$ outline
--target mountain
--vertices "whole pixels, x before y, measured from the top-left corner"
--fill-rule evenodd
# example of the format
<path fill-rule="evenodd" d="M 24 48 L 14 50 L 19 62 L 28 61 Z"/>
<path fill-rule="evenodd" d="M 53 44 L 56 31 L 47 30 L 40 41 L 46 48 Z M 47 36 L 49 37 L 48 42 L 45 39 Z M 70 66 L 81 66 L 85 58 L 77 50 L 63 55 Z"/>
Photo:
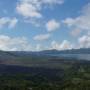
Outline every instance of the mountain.
<path fill-rule="evenodd" d="M 0 51 L 0 64 L 4 64 L 17 65 L 32 66 L 37 65 L 35 66 L 40 66 L 40 65 L 42 66 L 46 64 L 47 65 L 49 63 L 53 64 L 52 63 L 50 60 L 55 59 L 53 60 L 57 60 L 58 58 L 58 62 L 60 60 L 90 60 L 90 54 L 89 56 L 90 52 L 90 48 L 81 48 L 83 49 L 79 49 L 65 50 L 60 51 L 58 50 L 46 50 L 37 52 L 27 51 L 28 52 L 22 51 Z"/>
<path fill-rule="evenodd" d="M 56 49 L 51 50 L 47 50 L 39 52 L 39 53 L 48 54 L 90 54 L 90 48 L 82 48 L 78 49 L 74 49 L 64 50 L 54 50 Z"/>
<path fill-rule="evenodd" d="M 5 53 L 8 53 L 14 56 L 28 56 L 33 55 L 31 56 L 35 55 L 38 56 L 45 55 L 49 55 L 53 54 L 51 55 L 58 54 L 90 54 L 90 48 L 80 48 L 82 49 L 77 49 L 63 50 L 58 50 L 54 49 L 50 50 L 36 51 L 10 51 Z"/>
<path fill-rule="evenodd" d="M 6 59 L 11 58 L 19 57 L 26 56 L 43 56 L 47 55 L 45 56 L 53 55 L 51 56 L 58 54 L 58 55 L 61 54 L 90 54 L 90 48 L 80 48 L 82 49 L 77 49 L 63 50 L 58 50 L 54 49 L 50 50 L 38 51 L 0 51 L 0 58 L 8 58 Z"/>

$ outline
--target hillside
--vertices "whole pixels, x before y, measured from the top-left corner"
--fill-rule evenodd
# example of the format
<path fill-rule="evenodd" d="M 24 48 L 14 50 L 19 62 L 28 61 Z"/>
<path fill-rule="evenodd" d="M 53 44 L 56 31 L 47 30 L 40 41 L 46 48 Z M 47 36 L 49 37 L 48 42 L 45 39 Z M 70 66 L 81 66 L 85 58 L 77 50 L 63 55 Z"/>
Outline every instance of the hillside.
<path fill-rule="evenodd" d="M 90 55 L 89 54 L 89 53 L 87 54 L 86 51 L 88 52 L 90 52 L 86 49 L 85 53 L 82 49 L 83 53 L 79 51 L 81 51 L 81 49 L 79 50 L 71 50 L 61 51 L 53 50 L 37 52 L 20 52 L 14 51 L 16 52 L 7 51 L 9 52 L 4 51 L 0 51 L 0 90 L 90 90 L 90 58 L 87 59 L 84 55 Z M 81 55 L 85 57 L 83 59 L 79 58 Z M 74 53 L 75 56 L 73 57 L 72 57 Z M 78 58 L 77 56 L 78 54 L 79 56 Z M 70 54 L 71 52 L 73 54 Z M 70 53 L 68 53 L 69 51 Z M 79 52 L 81 53 L 78 53 Z M 62 56 L 63 55 L 65 56 Z"/>

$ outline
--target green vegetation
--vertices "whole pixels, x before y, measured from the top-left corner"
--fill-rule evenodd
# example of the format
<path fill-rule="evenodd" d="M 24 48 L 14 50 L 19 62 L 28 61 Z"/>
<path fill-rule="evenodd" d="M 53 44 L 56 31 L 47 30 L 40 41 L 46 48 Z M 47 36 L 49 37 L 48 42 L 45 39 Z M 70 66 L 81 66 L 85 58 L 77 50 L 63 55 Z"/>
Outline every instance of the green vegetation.
<path fill-rule="evenodd" d="M 21 59 L 19 58 L 20 66 L 8 65 L 4 65 L 0 66 L 1 70 L 0 68 L 0 90 L 90 90 L 90 61 L 78 60 L 66 60 L 58 58 L 44 58 L 44 60 L 42 56 L 42 58 L 38 57 L 39 58 L 25 58 Z M 23 64 L 20 64 L 22 59 L 22 61 L 25 61 L 21 63 Z M 28 67 L 22 67 L 24 66 L 30 66 Z M 34 60 L 38 59 L 37 60 L 37 61 Z M 26 72 L 21 72 L 24 71 Z"/>

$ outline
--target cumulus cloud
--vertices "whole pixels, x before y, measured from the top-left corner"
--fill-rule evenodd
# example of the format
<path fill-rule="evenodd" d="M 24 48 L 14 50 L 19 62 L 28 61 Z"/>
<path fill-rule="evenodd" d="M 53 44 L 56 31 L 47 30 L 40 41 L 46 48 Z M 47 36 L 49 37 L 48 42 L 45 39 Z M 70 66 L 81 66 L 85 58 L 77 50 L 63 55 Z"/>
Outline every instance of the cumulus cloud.
<path fill-rule="evenodd" d="M 15 18 L 3 17 L 1 18 L 0 19 L 0 28 L 5 27 L 3 26 L 7 26 L 11 28 L 15 27 L 15 25 L 16 25 L 18 21 L 17 18 L 13 17 Z"/>
<path fill-rule="evenodd" d="M 60 44 L 55 41 L 52 41 L 51 44 L 51 49 L 58 49 L 56 50 L 60 49 Z"/>
<path fill-rule="evenodd" d="M 63 22 L 69 26 L 70 27 L 81 28 L 79 29 L 85 30 L 89 30 L 90 28 L 90 3 L 87 4 L 89 5 L 87 5 L 82 9 L 81 14 L 81 15 L 75 18 L 69 18 L 71 17 L 66 18 Z"/>
<path fill-rule="evenodd" d="M 36 35 L 33 39 L 37 41 L 43 41 L 49 39 L 51 35 L 49 34 L 39 34 L 41 35 Z"/>
<path fill-rule="evenodd" d="M 73 48 L 71 43 L 67 40 L 65 40 L 61 43 L 59 43 L 55 41 L 52 41 L 51 45 L 51 49 L 64 50 L 68 49 L 72 49 Z"/>
<path fill-rule="evenodd" d="M 51 20 L 46 23 L 46 27 L 49 32 L 57 30 L 60 26 L 60 23 L 57 21 L 53 19 Z"/>
<path fill-rule="evenodd" d="M 42 16 L 39 11 L 38 9 L 37 11 L 37 7 L 35 7 L 32 3 L 24 2 L 20 2 L 22 3 L 18 4 L 16 8 L 18 13 L 27 18 L 29 17 L 34 18 L 32 17 L 37 18 L 43 17 Z"/>
<path fill-rule="evenodd" d="M 62 22 L 68 25 L 70 27 L 76 23 L 76 22 L 77 21 L 72 18 L 69 17 L 67 18 Z"/>
<path fill-rule="evenodd" d="M 90 48 L 90 33 L 87 34 L 82 36 L 78 38 L 77 42 L 75 43 L 71 43 L 71 42 L 67 40 L 63 40 L 61 43 L 55 42 L 57 41 L 52 41 L 51 44 L 51 49 L 63 50 L 70 49 L 75 49 L 86 48 Z"/>
<path fill-rule="evenodd" d="M 53 6 L 59 4 L 59 5 L 64 3 L 64 0 L 19 0 L 19 2 L 17 4 L 16 9 L 17 13 L 21 15 L 26 18 L 27 18 L 31 19 L 29 18 L 39 19 L 43 17 L 42 13 L 41 12 L 44 7 L 46 8 L 47 7 Z"/>
<path fill-rule="evenodd" d="M 80 34 L 83 30 L 86 30 L 88 32 L 90 29 L 90 4 L 89 2 L 86 6 L 85 5 L 81 11 L 80 15 L 74 18 L 69 17 L 64 20 L 63 23 L 65 23 L 69 28 L 74 29 L 69 33 L 73 36 L 76 36 Z M 78 38 L 77 42 L 74 46 L 74 48 L 90 48 L 90 34 L 86 34 L 88 35 L 83 35 L 83 36 Z"/>
<path fill-rule="evenodd" d="M 0 35 L 0 50 L 11 51 L 24 51 L 31 50 L 31 46 L 27 39 L 28 38 L 22 37 L 13 37 L 13 38 L 8 36 L 2 35 Z"/>
<path fill-rule="evenodd" d="M 69 41 L 65 40 L 61 43 L 60 48 L 64 50 L 65 49 L 71 49 L 72 47 L 71 43 Z"/>
<path fill-rule="evenodd" d="M 85 35 L 83 36 L 78 39 L 79 47 L 82 48 L 90 48 L 90 35 Z"/>

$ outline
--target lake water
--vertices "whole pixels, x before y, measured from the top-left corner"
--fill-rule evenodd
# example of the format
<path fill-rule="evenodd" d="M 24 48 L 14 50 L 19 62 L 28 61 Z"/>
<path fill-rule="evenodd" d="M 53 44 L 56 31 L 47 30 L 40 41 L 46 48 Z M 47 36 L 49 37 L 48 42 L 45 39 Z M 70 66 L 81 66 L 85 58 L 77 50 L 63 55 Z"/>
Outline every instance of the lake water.
<path fill-rule="evenodd" d="M 58 56 L 62 58 L 75 58 L 83 60 L 90 60 L 90 54 L 57 54 L 52 56 Z"/>

